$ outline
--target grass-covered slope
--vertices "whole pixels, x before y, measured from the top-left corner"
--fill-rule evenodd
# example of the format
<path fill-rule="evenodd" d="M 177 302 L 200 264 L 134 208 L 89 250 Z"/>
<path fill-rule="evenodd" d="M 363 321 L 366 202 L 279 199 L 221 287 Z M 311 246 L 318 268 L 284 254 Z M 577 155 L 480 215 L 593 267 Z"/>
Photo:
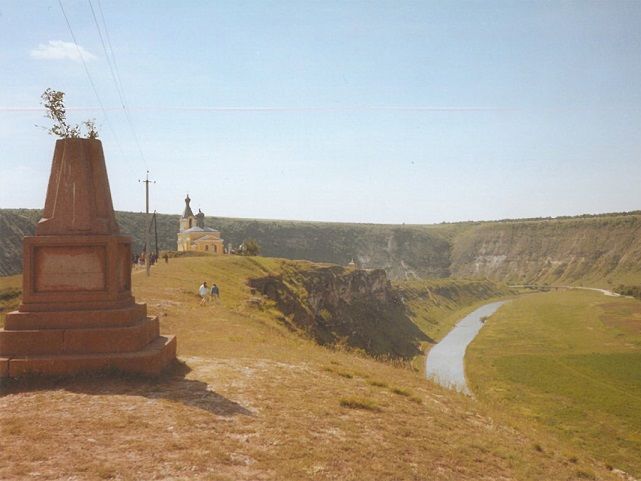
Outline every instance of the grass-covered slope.
<path fill-rule="evenodd" d="M 394 283 L 413 322 L 419 326 L 432 342 L 438 342 L 449 332 L 456 323 L 482 303 L 486 303 L 493 299 L 503 298 L 513 295 L 514 291 L 505 285 L 488 280 L 444 279 L 420 279 L 408 281 L 399 281 Z"/>
<path fill-rule="evenodd" d="M 115 378 L 77 379 L 6 386 L 0 398 L 0 479 L 54 479 L 327 480 L 579 480 L 588 475 L 607 480 L 618 479 L 599 461 L 535 431 L 532 424 L 506 419 L 502 413 L 431 384 L 414 371 L 348 351 L 324 348 L 299 332 L 291 332 L 279 319 L 281 312 L 267 301 L 257 302 L 247 279 L 280 274 L 282 260 L 201 257 L 176 259 L 156 266 L 148 279 L 142 270 L 133 274 L 134 292 L 139 301 L 147 302 L 150 312 L 160 316 L 162 331 L 177 334 L 179 355 L 186 367 L 157 382 Z M 221 286 L 221 301 L 200 308 L 195 289 L 205 279 Z M 567 456 L 570 451 L 579 458 L 576 463 Z"/>
<path fill-rule="evenodd" d="M 22 275 L 16 275 L 14 276 L 0 277 L 0 327 L 4 326 L 4 315 L 8 312 L 17 309 L 22 293 Z"/>
<path fill-rule="evenodd" d="M 467 350 L 466 367 L 472 390 L 482 401 L 530 419 L 574 445 L 574 450 L 584 450 L 601 456 L 611 465 L 629 472 L 637 478 L 641 476 L 641 302 L 634 299 L 607 297 L 595 291 L 572 291 L 530 295 L 510 302 L 491 317 Z"/>

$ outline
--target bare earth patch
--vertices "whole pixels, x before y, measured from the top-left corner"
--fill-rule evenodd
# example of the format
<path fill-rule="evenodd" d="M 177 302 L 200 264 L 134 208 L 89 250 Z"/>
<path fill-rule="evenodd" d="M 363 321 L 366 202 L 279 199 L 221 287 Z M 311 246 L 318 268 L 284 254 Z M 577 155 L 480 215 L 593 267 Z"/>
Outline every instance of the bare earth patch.
<path fill-rule="evenodd" d="M 157 384 L 133 379 L 76 379 L 52 385 L 34 384 L 15 393 L 12 386 L 0 400 L 0 479 L 233 479 L 237 480 L 306 479 L 521 479 L 525 469 L 533 479 L 543 479 L 565 469 L 559 458 L 530 449 L 531 441 L 514 430 L 498 426 L 493 420 L 473 410 L 466 399 L 451 399 L 446 395 L 430 393 L 428 388 L 413 388 L 422 401 L 420 405 L 355 375 L 351 380 L 305 363 L 278 362 L 264 359 L 212 359 L 193 357 L 184 359 L 192 370 L 179 369 L 177 373 Z M 378 407 L 375 411 L 342 407 L 340 400 L 345 397 L 370 400 Z"/>

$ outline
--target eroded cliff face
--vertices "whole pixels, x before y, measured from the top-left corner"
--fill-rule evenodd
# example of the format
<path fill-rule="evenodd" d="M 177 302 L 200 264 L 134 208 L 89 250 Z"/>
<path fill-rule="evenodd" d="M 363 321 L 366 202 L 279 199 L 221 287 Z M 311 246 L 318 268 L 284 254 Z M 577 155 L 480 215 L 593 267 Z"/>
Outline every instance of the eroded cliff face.
<path fill-rule="evenodd" d="M 391 279 L 412 279 L 428 277 L 435 278 L 442 278 L 450 275 L 450 243 L 445 239 L 428 231 L 429 229 L 413 227 L 403 227 L 389 228 L 386 232 L 382 232 L 375 238 L 362 239 L 354 248 L 353 258 L 361 267 L 370 269 L 375 268 L 384 269 Z"/>
<path fill-rule="evenodd" d="M 261 246 L 261 253 L 267 256 L 328 262 L 344 265 L 352 258 L 363 268 L 384 269 L 390 279 L 462 277 L 486 278 L 514 283 L 545 282 L 551 283 L 600 282 L 611 278 L 615 282 L 637 282 L 641 275 L 641 213 L 631 213 L 556 219 L 466 223 L 418 226 L 351 224 L 211 218 L 207 218 L 208 226 L 220 228 L 226 241 L 237 245 L 244 239 L 255 238 Z M 17 274 L 22 270 L 22 236 L 32 234 L 41 212 L 34 210 L 0 210 L 0 275 Z M 134 237 L 134 251 L 142 248 L 146 223 L 142 214 L 120 212 L 117 216 L 121 230 Z M 177 216 L 158 215 L 159 249 L 176 249 Z"/>
<path fill-rule="evenodd" d="M 362 268 L 383 268 L 391 278 L 400 279 L 423 277 L 445 277 L 449 275 L 450 242 L 424 226 L 412 226 L 259 220 L 208 217 L 205 225 L 221 230 L 226 242 L 237 246 L 246 239 L 256 239 L 260 245 L 262 255 L 291 259 L 301 259 L 345 265 L 353 258 Z M 16 274 L 22 272 L 22 236 L 33 235 L 36 223 L 42 214 L 40 210 L 14 210 L 0 209 L 0 275 Z M 133 250 L 138 253 L 143 248 L 147 223 L 144 213 L 116 212 L 117 220 L 122 232 L 133 237 Z M 157 225 L 159 250 L 175 250 L 178 216 L 157 214 Z"/>
<path fill-rule="evenodd" d="M 13 275 L 21 272 L 23 259 L 22 244 L 23 237 L 27 235 L 34 235 L 35 231 L 35 226 L 39 216 L 34 215 L 35 211 L 27 210 L 5 211 L 0 209 L 0 276 Z"/>
<path fill-rule="evenodd" d="M 629 275 L 638 275 L 641 270 L 641 217 L 631 215 L 622 217 L 509 222 L 479 225 L 456 238 L 453 244 L 451 268 L 453 275 L 460 277 L 485 277 L 510 282 L 529 282 L 570 283 L 578 281 L 596 281 L 611 278 L 624 278 Z"/>
<path fill-rule="evenodd" d="M 342 268 L 333 266 L 320 271 L 316 271 L 302 283 L 307 291 L 307 302 L 314 312 L 318 312 L 324 308 L 336 308 L 343 304 L 351 304 L 360 299 L 368 300 L 374 303 L 392 303 L 397 302 L 397 298 L 392 293 L 390 284 L 384 270 L 378 269 L 369 271 L 359 270 L 350 271 Z"/>
<path fill-rule="evenodd" d="M 250 280 L 248 284 L 273 301 L 275 305 L 282 313 L 281 321 L 291 329 L 304 332 L 320 344 L 329 345 L 341 344 L 360 349 L 372 355 L 396 358 L 411 358 L 420 353 L 419 342 L 430 340 L 409 318 L 399 295 L 393 289 L 384 271 L 379 269 L 370 271 L 346 269 L 338 266 L 328 266 L 302 271 L 294 267 L 284 269 L 281 275 L 264 277 Z"/>

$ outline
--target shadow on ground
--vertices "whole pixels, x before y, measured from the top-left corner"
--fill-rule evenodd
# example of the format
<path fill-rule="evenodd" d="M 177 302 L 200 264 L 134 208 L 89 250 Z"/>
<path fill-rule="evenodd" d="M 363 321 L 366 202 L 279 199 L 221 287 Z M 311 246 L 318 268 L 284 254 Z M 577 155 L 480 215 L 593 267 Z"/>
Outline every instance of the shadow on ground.
<path fill-rule="evenodd" d="M 0 396 L 22 393 L 42 391 L 64 390 L 70 392 L 91 395 L 121 395 L 140 396 L 152 399 L 161 399 L 182 404 L 209 412 L 218 416 L 228 417 L 238 415 L 252 416 L 253 413 L 239 404 L 211 390 L 207 383 L 186 377 L 192 369 L 185 363 L 178 361 L 161 376 L 156 378 L 150 378 L 128 375 L 117 372 L 107 372 L 96 374 L 85 374 L 72 377 L 45 378 L 36 376 L 15 380 L 5 380 L 0 385 Z"/>

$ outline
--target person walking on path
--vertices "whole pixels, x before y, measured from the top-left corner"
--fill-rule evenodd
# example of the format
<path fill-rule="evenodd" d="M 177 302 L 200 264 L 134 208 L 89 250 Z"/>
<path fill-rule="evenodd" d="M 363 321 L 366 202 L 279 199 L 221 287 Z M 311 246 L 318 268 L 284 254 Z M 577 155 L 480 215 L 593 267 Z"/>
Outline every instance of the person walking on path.
<path fill-rule="evenodd" d="M 209 292 L 208 286 L 206 281 L 203 281 L 203 282 L 199 289 L 199 294 L 201 297 L 200 306 L 203 306 L 207 304 Z"/>
<path fill-rule="evenodd" d="M 211 297 L 214 299 L 219 299 L 220 295 L 218 286 L 214 283 L 213 284 L 211 288 Z"/>

